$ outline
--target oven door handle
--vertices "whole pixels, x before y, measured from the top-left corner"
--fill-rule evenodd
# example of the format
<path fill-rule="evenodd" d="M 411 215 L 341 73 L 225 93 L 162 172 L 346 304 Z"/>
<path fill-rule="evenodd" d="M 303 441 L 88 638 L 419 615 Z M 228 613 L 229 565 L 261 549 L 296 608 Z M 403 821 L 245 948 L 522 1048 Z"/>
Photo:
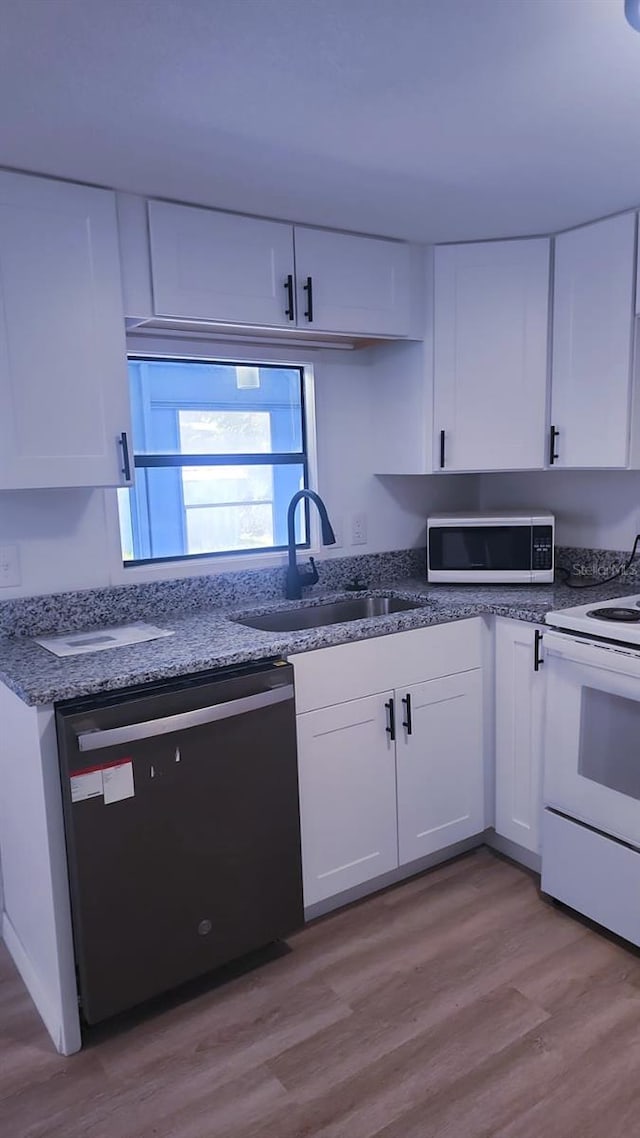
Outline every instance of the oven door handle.
<path fill-rule="evenodd" d="M 554 657 L 566 662 L 601 668 L 611 671 L 640 677 L 640 650 L 613 644 L 605 644 L 573 637 L 569 634 L 545 629 L 544 634 L 545 658 Z"/>

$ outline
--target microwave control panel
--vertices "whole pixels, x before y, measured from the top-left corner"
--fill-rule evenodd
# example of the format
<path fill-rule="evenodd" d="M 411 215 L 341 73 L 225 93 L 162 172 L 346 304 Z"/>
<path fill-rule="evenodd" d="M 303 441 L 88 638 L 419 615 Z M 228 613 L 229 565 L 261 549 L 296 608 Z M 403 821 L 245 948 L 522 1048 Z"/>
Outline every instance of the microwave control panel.
<path fill-rule="evenodd" d="M 553 560 L 553 532 L 551 526 L 532 526 L 532 569 L 537 570 L 547 570 L 552 568 Z"/>

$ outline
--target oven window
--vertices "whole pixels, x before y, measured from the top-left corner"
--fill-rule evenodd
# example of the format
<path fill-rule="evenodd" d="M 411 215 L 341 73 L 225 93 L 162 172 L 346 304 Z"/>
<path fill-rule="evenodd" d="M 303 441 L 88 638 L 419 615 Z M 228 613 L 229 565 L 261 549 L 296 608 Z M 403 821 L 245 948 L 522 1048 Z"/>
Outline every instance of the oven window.
<path fill-rule="evenodd" d="M 640 702 L 584 686 L 582 690 L 580 739 L 578 771 L 581 776 L 624 795 L 640 800 Z"/>

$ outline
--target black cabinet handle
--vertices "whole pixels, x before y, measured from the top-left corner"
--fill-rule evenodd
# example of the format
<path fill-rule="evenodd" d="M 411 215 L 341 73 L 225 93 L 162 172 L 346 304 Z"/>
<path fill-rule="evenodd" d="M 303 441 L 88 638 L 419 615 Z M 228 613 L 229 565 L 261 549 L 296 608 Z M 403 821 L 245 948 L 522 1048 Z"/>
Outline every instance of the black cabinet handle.
<path fill-rule="evenodd" d="M 306 282 L 303 286 L 303 291 L 307 292 L 307 307 L 304 314 L 308 321 L 309 322 L 313 322 L 313 289 L 311 276 L 307 276 Z"/>
<path fill-rule="evenodd" d="M 386 731 L 389 736 L 391 741 L 395 741 L 396 736 L 395 733 L 395 718 L 394 701 L 392 697 L 389 701 L 385 702 L 385 707 L 389 714 L 389 720 Z"/>
<path fill-rule="evenodd" d="M 131 469 L 129 452 L 127 434 L 126 432 L 122 432 L 118 439 L 118 443 L 122 451 L 122 465 L 121 470 L 126 482 L 131 482 Z"/>
<path fill-rule="evenodd" d="M 444 470 L 445 464 L 445 431 L 441 429 L 440 434 L 440 468 Z"/>
<path fill-rule="evenodd" d="M 402 702 L 405 708 L 406 717 L 403 721 L 403 727 L 406 729 L 408 737 L 412 735 L 412 718 L 411 697 L 409 692 L 402 700 Z"/>
<path fill-rule="evenodd" d="M 555 442 L 560 433 L 561 432 L 552 425 L 551 424 L 550 431 L 549 458 L 549 464 L 553 465 L 559 456 L 555 449 Z"/>
<path fill-rule="evenodd" d="M 294 303 L 293 280 L 293 275 L 289 273 L 284 284 L 287 295 L 288 304 L 285 310 L 285 314 L 291 322 L 294 320 Z"/>
<path fill-rule="evenodd" d="M 540 667 L 544 662 L 544 660 L 540 655 L 540 646 L 544 635 L 536 628 L 534 635 L 534 671 L 539 671 Z"/>

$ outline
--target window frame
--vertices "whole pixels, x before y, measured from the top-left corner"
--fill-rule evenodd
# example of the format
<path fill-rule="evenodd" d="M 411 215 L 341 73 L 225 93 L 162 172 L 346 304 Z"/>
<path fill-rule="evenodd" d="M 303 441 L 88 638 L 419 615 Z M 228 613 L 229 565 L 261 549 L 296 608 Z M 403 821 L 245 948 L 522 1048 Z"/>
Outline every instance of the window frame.
<path fill-rule="evenodd" d="M 313 365 L 301 361 L 298 353 L 277 353 L 267 345 L 249 354 L 231 352 L 210 342 L 204 348 L 172 342 L 140 342 L 141 337 L 132 337 L 127 346 L 127 362 L 131 359 L 162 360 L 190 363 L 216 363 L 230 366 L 273 367 L 299 370 L 301 375 L 302 427 L 303 450 L 287 460 L 306 469 L 306 486 L 317 491 L 317 448 L 315 402 L 315 382 Z M 281 566 L 287 562 L 287 545 L 193 554 L 178 554 L 172 557 L 138 559 L 125 561 L 122 554 L 120 518 L 117 497 L 114 492 L 111 506 L 107 504 L 107 523 L 113 555 L 111 578 L 126 582 L 195 576 L 213 572 L 240 571 Z M 170 456 L 171 462 L 156 465 L 182 465 L 243 464 L 269 465 L 273 456 L 266 453 L 250 457 L 250 463 L 245 463 L 246 455 L 212 456 L 216 463 L 211 463 L 208 456 Z M 304 501 L 307 541 L 295 544 L 297 549 L 317 553 L 320 548 L 320 528 L 316 513 L 309 510 L 308 503 Z"/>

